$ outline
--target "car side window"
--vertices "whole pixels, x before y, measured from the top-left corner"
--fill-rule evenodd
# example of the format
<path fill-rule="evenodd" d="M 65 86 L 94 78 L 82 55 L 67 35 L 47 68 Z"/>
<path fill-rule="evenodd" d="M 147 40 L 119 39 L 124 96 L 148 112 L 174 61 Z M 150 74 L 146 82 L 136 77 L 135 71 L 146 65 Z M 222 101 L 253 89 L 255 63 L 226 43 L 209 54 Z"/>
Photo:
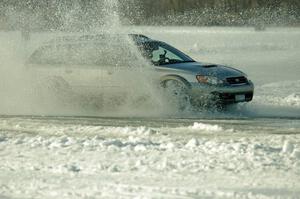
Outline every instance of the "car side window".
<path fill-rule="evenodd" d="M 60 65 L 70 63 L 72 62 L 72 58 L 70 50 L 70 46 L 62 45 L 50 45 L 48 46 L 44 46 L 39 49 L 30 57 L 29 62 L 35 64 L 58 65 Z"/>
<path fill-rule="evenodd" d="M 81 43 L 77 43 L 79 44 L 73 44 L 53 45 L 45 46 L 37 50 L 30 58 L 29 62 L 32 63 L 36 64 L 59 65 L 96 65 L 99 57 L 105 57 L 103 53 L 102 54 L 103 49 L 99 48 L 98 49 L 96 45 Z"/>
<path fill-rule="evenodd" d="M 164 61 L 168 62 L 168 60 L 174 60 L 183 61 L 180 57 L 176 55 L 172 52 L 167 49 L 160 46 L 159 45 L 159 49 L 158 50 L 154 50 L 152 53 L 152 61 L 155 63 L 163 60 L 160 59 L 162 59 L 162 55 L 164 55 L 165 60 Z"/>
<path fill-rule="evenodd" d="M 105 44 L 107 45 L 102 45 L 97 47 L 98 51 L 97 49 L 94 61 L 95 59 L 95 64 L 101 66 L 122 67 L 127 67 L 136 66 L 137 64 L 135 63 L 137 59 L 137 56 L 126 46 L 122 46 L 118 44 L 109 44 L 111 45 Z"/>
<path fill-rule="evenodd" d="M 52 46 L 45 46 L 34 52 L 34 53 L 30 58 L 29 62 L 35 64 L 56 64 L 58 62 L 59 56 L 58 58 L 58 53 L 54 50 Z"/>
<path fill-rule="evenodd" d="M 33 54 L 30 58 L 29 63 L 37 64 L 58 65 L 64 65 L 68 66 L 77 65 L 94 65 L 107 67 L 107 66 L 111 67 L 115 66 L 119 67 L 136 66 L 137 59 L 136 55 L 125 47 L 118 45 L 112 45 L 107 43 L 95 42 L 89 42 L 85 43 L 64 44 L 58 45 L 51 45 L 42 47 L 35 52 Z"/>

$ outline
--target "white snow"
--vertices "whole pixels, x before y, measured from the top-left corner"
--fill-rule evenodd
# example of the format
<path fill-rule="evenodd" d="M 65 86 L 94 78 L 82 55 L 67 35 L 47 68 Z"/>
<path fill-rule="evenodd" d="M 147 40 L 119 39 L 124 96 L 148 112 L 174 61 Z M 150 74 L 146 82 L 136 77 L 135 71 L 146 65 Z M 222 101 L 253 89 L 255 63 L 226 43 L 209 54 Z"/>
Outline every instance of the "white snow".
<path fill-rule="evenodd" d="M 294 149 L 294 146 L 292 142 L 288 140 L 287 139 L 284 143 L 282 150 L 283 153 L 292 153 Z"/>
<path fill-rule="evenodd" d="M 188 142 L 185 146 L 189 148 L 193 148 L 199 146 L 199 143 L 197 139 L 193 138 L 189 141 Z"/>
<path fill-rule="evenodd" d="M 195 122 L 193 125 L 192 127 L 191 125 L 191 129 L 196 130 L 201 130 L 205 131 L 216 132 L 223 131 L 223 128 L 217 125 L 211 125 L 200 123 Z"/>
<path fill-rule="evenodd" d="M 300 192 L 299 176 L 300 172 L 300 138 L 298 134 L 290 135 L 283 135 L 267 134 L 254 126 L 255 134 L 242 131 L 239 126 L 231 125 L 233 133 L 228 133 L 225 121 L 223 125 L 219 122 L 205 121 L 190 123 L 180 127 L 124 126 L 92 125 L 80 122 L 75 124 L 52 119 L 47 121 L 36 119 L 6 119 L 2 118 L 0 124 L 0 157 L 0 195 L 10 198 L 74 198 L 132 198 L 136 197 L 153 198 L 297 198 Z M 114 121 L 102 123 L 118 124 L 119 120 Z M 193 126 L 198 127 L 190 131 Z"/>

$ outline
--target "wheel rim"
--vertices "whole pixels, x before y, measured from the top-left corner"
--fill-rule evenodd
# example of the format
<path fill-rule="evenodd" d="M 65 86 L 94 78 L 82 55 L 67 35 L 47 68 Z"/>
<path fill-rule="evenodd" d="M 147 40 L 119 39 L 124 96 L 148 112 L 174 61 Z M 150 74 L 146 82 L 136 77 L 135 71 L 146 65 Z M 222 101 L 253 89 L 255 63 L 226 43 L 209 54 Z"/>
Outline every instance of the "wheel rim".
<path fill-rule="evenodd" d="M 188 94 L 188 90 L 185 84 L 176 80 L 169 80 L 164 83 L 164 87 L 166 92 L 168 96 L 167 96 L 170 101 L 177 106 L 180 110 L 184 110 L 188 106 L 190 102 L 190 98 Z"/>

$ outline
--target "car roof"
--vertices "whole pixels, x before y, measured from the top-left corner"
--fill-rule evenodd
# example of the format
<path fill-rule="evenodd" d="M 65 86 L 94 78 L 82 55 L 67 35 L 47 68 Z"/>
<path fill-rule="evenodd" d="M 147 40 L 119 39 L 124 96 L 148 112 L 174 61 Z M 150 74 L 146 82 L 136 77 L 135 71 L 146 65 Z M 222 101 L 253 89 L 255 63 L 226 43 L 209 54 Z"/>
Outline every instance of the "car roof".
<path fill-rule="evenodd" d="M 103 41 L 110 40 L 113 38 L 117 40 L 117 39 L 122 37 L 125 36 L 129 36 L 135 43 L 140 44 L 147 42 L 153 41 L 155 41 L 150 38 L 144 35 L 140 34 L 107 34 L 105 33 L 101 34 L 93 34 L 81 35 L 63 36 L 57 37 L 45 43 L 48 45 L 59 44 L 68 44 L 81 43 L 98 42 Z"/>

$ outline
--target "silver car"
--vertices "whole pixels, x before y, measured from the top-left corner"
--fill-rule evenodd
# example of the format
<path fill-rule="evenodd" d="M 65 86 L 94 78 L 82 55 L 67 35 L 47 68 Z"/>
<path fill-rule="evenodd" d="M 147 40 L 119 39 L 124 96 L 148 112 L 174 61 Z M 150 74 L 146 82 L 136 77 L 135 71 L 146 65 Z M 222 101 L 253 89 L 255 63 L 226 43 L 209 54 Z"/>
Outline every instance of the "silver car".
<path fill-rule="evenodd" d="M 248 102 L 252 100 L 254 91 L 254 84 L 248 79 L 246 74 L 238 70 L 231 67 L 215 64 L 204 63 L 196 61 L 177 49 L 164 42 L 153 40 L 142 35 L 132 35 L 136 44 L 145 57 L 150 60 L 152 64 L 156 66 L 157 71 L 161 77 L 161 85 L 164 87 L 168 87 L 170 83 L 174 86 L 174 85 L 179 88 L 183 88 L 184 92 L 188 94 L 190 100 L 194 103 L 207 103 L 207 100 L 210 100 L 224 104 L 243 102 Z"/>
<path fill-rule="evenodd" d="M 37 71 L 37 76 L 45 78 L 45 74 L 54 83 L 55 87 L 71 88 L 80 92 L 91 90 L 95 94 L 95 89 L 101 92 L 100 87 L 112 90 L 116 86 L 110 78 L 112 73 L 119 74 L 114 69 L 113 73 L 110 69 L 105 70 L 105 67 L 99 67 L 100 64 L 117 66 L 129 64 L 128 59 L 137 48 L 138 56 L 135 60 L 142 59 L 154 66 L 159 85 L 170 94 L 171 97 L 179 99 L 178 103 L 181 103 L 181 107 L 188 102 L 194 105 L 203 105 L 208 103 L 229 104 L 243 102 L 248 102 L 252 100 L 254 91 L 254 86 L 244 73 L 238 70 L 227 66 L 198 62 L 194 60 L 182 52 L 166 43 L 161 41 L 154 40 L 143 35 L 132 34 L 126 35 L 136 47 L 133 49 L 126 46 L 122 40 L 118 40 L 119 35 L 110 36 L 103 34 L 98 35 L 70 36 L 52 40 L 35 51 L 30 57 L 27 63 L 29 65 Z M 118 78 L 122 78 L 126 72 L 122 68 Z M 104 79 L 99 87 L 100 78 Z M 51 72 L 48 71 L 51 67 Z M 62 67 L 68 65 L 69 67 Z"/>

